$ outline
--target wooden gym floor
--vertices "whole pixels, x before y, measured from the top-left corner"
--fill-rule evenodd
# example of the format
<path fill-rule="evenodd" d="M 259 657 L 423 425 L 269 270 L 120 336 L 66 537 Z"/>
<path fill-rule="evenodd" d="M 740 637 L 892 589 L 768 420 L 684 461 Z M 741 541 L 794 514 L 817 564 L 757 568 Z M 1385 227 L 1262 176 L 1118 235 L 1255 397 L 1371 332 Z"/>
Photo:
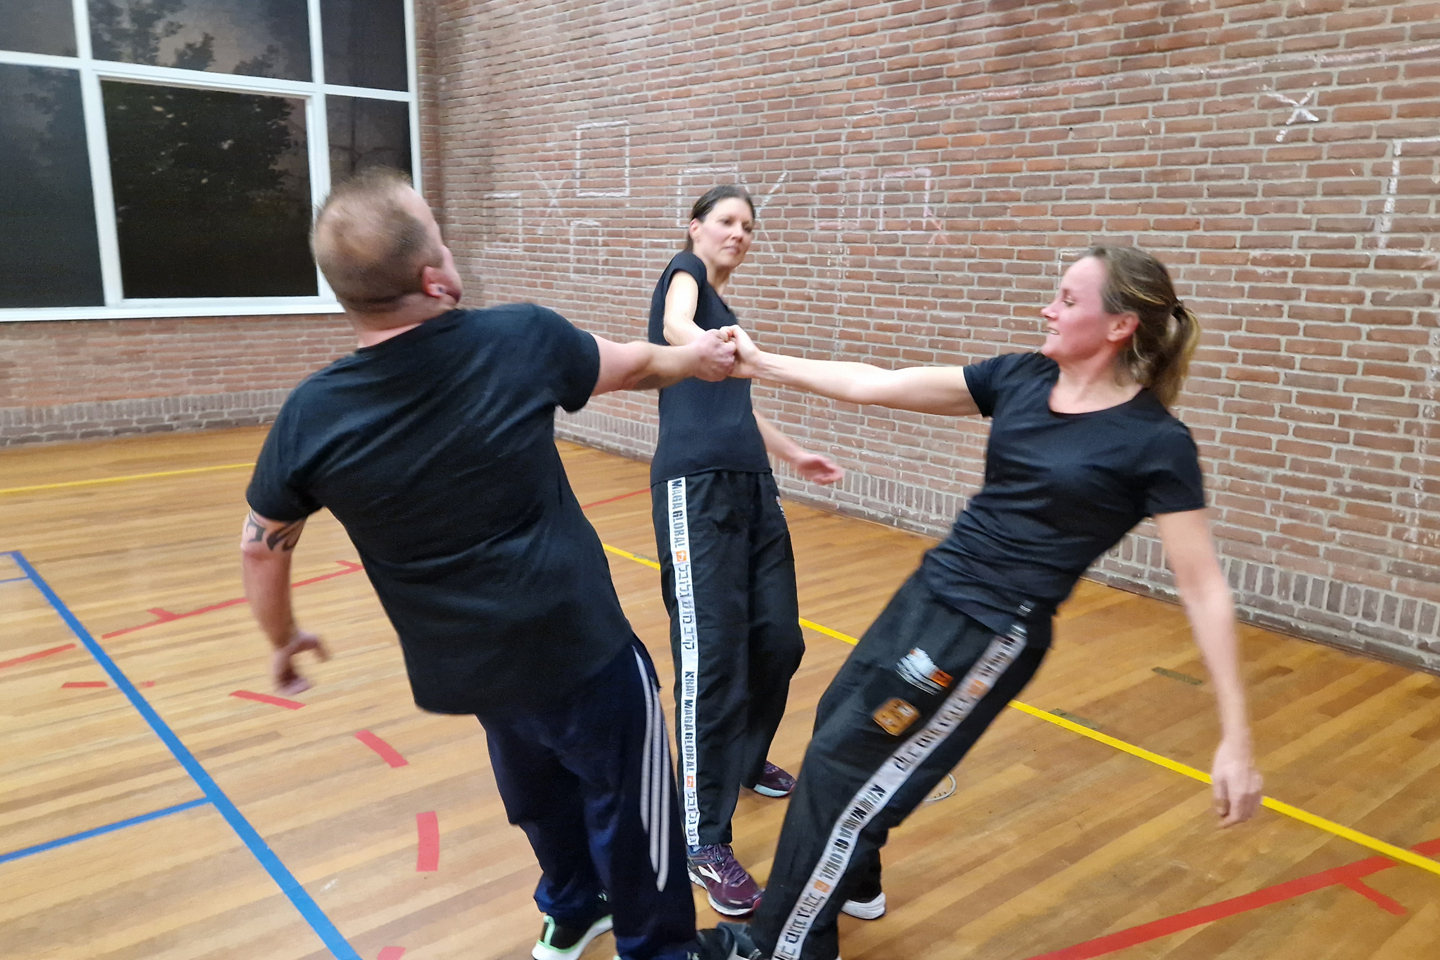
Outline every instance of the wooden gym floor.
<path fill-rule="evenodd" d="M 361 957 L 365 960 L 524 959 L 541 924 L 530 894 L 539 873 L 521 831 L 506 825 L 474 720 L 421 714 L 412 705 L 393 635 L 341 529 L 325 513 L 312 520 L 294 556 L 300 621 L 329 639 L 335 659 L 307 668 L 316 688 L 290 701 L 267 699 L 266 646 L 241 600 L 237 548 L 247 476 L 264 431 L 241 430 L 11 450 L 0 454 L 0 955 L 18 960 Z M 1431 860 L 1400 864 L 1364 846 L 1379 841 L 1440 855 L 1440 679 L 1249 628 L 1243 631 L 1258 753 L 1270 795 L 1326 821 L 1262 810 L 1254 822 L 1223 832 L 1216 827 L 1205 787 L 1158 760 L 1207 769 L 1216 734 L 1210 693 L 1179 609 L 1085 582 L 1063 610 L 1056 647 L 1039 676 L 958 769 L 953 794 L 926 804 L 894 835 L 885 855 L 889 915 L 870 923 L 841 918 L 846 960 L 1082 960 L 1088 958 L 1199 960 L 1417 960 L 1440 955 L 1440 879 Z M 858 637 L 916 563 L 929 541 L 885 527 L 790 505 L 808 647 L 772 759 L 796 769 L 819 695 Z M 562 443 L 573 486 L 606 545 L 625 611 L 670 683 L 666 620 L 656 577 L 645 465 Z M 744 794 L 735 820 L 736 853 L 763 881 L 786 803 Z M 588 960 L 609 960 L 614 946 L 608 935 L 586 951 Z M 702 926 L 718 919 L 697 896 Z"/>

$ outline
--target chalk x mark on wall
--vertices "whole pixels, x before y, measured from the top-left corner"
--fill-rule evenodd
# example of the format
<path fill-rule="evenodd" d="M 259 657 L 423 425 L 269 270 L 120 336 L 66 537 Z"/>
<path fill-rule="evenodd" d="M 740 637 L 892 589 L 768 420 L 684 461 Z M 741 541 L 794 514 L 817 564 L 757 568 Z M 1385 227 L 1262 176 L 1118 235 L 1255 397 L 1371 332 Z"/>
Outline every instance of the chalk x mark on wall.
<path fill-rule="evenodd" d="M 576 125 L 575 164 L 576 195 L 582 197 L 629 197 L 631 193 L 631 149 L 630 120 L 586 122 Z"/>
<path fill-rule="evenodd" d="M 1293 108 L 1291 114 L 1285 122 L 1287 128 L 1299 122 L 1308 123 L 1320 123 L 1320 118 L 1306 107 L 1318 98 L 1318 90 L 1310 89 L 1301 100 L 1297 101 L 1277 92 L 1271 91 L 1267 95 Z M 1284 142 L 1288 130 L 1282 130 L 1277 134 L 1276 142 Z"/>

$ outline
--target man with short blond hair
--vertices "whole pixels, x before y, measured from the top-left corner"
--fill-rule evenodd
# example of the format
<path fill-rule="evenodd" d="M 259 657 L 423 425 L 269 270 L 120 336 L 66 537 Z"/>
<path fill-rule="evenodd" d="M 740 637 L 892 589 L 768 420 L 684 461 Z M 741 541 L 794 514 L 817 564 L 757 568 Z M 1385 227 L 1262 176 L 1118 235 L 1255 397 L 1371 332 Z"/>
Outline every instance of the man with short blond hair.
<path fill-rule="evenodd" d="M 427 711 L 478 716 L 486 731 L 495 777 L 510 821 L 524 829 L 544 871 L 535 898 L 546 918 L 535 960 L 572 960 L 613 922 L 618 953 L 626 960 L 681 960 L 699 951 L 655 670 L 620 608 L 602 546 L 571 491 L 554 440 L 555 409 L 580 410 L 593 394 L 666 385 L 688 376 L 722 380 L 733 367 L 734 346 L 715 332 L 683 348 L 612 342 L 581 331 L 553 311 L 530 304 L 461 311 L 461 279 L 427 204 L 398 173 L 373 170 L 337 187 L 318 214 L 312 241 L 316 259 L 357 333 L 359 349 L 306 378 L 287 399 L 266 441 L 246 495 L 251 507 L 242 541 L 245 587 L 254 615 L 274 646 L 272 671 L 279 690 L 294 693 L 309 687 L 293 666 L 298 652 L 326 653 L 318 637 L 297 627 L 290 604 L 290 556 L 309 514 L 328 507 L 350 536 L 400 641 L 416 704 Z"/>

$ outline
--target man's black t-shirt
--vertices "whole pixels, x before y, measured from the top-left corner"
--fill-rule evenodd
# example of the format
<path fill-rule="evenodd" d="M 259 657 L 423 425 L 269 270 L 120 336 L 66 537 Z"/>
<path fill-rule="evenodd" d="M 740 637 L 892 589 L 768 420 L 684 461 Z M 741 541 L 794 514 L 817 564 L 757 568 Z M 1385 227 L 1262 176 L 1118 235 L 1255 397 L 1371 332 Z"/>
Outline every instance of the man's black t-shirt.
<path fill-rule="evenodd" d="M 1186 427 L 1146 389 L 1119 406 L 1087 413 L 1061 414 L 1050 411 L 1049 397 L 1058 377 L 1058 365 L 1038 353 L 1004 355 L 964 368 L 968 389 L 983 416 L 992 418 L 983 486 L 959 515 L 947 539 L 927 553 L 921 568 L 928 584 L 951 605 L 1003 634 L 1018 620 L 1052 614 L 1089 566 L 1146 516 L 1202 509 L 1205 503 L 1197 449 Z"/>
<path fill-rule="evenodd" d="M 297 520 L 326 506 L 344 526 L 400 639 L 416 704 L 434 712 L 486 714 L 556 701 L 615 658 L 633 636 L 615 593 L 601 544 L 569 487 L 552 435 L 556 405 L 574 412 L 585 405 L 599 376 L 599 350 L 593 338 L 550 310 L 527 304 L 448 313 L 341 359 L 304 380 L 284 403 L 259 458 L 246 498 L 256 514 L 278 521 Z"/>
<path fill-rule="evenodd" d="M 752 409 L 749 379 L 727 379 L 716 383 L 690 378 L 659 391 L 659 439 L 651 470 L 651 485 L 684 476 L 719 470 L 738 472 L 768 473 L 771 469 Z M 737 323 L 733 312 L 709 284 L 704 261 L 689 251 L 676 254 L 664 271 L 652 295 L 648 334 L 651 343 L 665 345 L 664 326 L 665 302 L 672 278 L 680 270 L 695 278 L 699 291 L 694 323 L 706 331 Z"/>

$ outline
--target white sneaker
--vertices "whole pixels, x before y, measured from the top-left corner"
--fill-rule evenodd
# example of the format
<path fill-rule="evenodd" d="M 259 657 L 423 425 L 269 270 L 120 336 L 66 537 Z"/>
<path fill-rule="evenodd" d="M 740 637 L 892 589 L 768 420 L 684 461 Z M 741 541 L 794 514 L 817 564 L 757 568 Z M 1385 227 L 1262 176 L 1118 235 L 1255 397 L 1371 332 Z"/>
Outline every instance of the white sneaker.
<path fill-rule="evenodd" d="M 863 920 L 871 920 L 878 919 L 886 913 L 886 898 L 883 891 L 869 901 L 846 900 L 841 908 L 841 913 Z"/>
<path fill-rule="evenodd" d="M 531 951 L 533 960 L 576 960 L 593 939 L 612 929 L 612 917 L 607 915 L 595 920 L 589 927 L 584 929 L 559 925 L 549 916 L 545 914 L 543 931 Z"/>

